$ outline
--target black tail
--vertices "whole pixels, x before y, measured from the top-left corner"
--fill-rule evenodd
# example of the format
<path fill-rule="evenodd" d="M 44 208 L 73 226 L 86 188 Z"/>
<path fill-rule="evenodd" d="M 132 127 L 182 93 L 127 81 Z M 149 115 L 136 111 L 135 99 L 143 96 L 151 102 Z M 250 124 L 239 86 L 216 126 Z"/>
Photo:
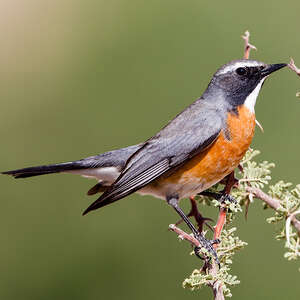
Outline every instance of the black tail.
<path fill-rule="evenodd" d="M 47 165 L 32 167 L 3 172 L 0 173 L 3 174 L 10 175 L 16 178 L 25 178 L 30 177 L 47 174 L 56 173 L 67 171 L 82 169 L 85 167 L 80 161 L 77 161 L 73 162 L 69 162 L 58 164 Z"/>
<path fill-rule="evenodd" d="M 0 172 L 2 174 L 10 175 L 16 178 L 24 178 L 47 174 L 79 170 L 87 169 L 91 169 L 101 167 L 111 167 L 113 166 L 121 169 L 125 166 L 126 162 L 130 156 L 140 148 L 142 144 L 139 144 L 103 153 L 95 156 L 91 156 L 80 160 L 70 162 L 32 167 L 3 172 Z M 91 194 L 102 191 L 99 185 L 90 191 L 90 195 Z"/>

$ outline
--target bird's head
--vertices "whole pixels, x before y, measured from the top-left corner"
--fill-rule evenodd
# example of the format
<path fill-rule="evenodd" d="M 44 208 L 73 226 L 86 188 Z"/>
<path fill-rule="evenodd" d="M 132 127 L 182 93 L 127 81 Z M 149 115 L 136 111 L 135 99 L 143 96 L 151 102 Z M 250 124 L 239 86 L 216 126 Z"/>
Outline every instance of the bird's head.
<path fill-rule="evenodd" d="M 210 97 L 214 91 L 219 95 L 221 94 L 233 108 L 243 104 L 247 105 L 250 110 L 254 111 L 255 102 L 264 81 L 270 74 L 286 66 L 288 64 L 265 64 L 265 63 L 253 60 L 247 60 L 236 60 L 222 66 L 214 75 L 209 85 L 207 92 Z"/>

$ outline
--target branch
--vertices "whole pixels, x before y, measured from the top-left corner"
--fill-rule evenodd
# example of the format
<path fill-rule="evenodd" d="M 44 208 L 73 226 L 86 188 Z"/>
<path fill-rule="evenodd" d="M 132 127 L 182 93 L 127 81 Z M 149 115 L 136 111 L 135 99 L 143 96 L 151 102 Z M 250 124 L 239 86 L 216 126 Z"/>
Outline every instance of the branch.
<path fill-rule="evenodd" d="M 286 221 L 286 234 L 288 246 L 290 246 L 290 225 L 292 221 L 294 226 L 298 231 L 298 235 L 299 235 L 299 231 L 300 227 L 298 229 L 297 227 L 300 223 L 296 218 L 295 216 L 299 214 L 300 214 L 300 210 L 299 210 L 297 211 L 296 211 L 289 215 L 289 216 Z"/>
<path fill-rule="evenodd" d="M 277 199 L 273 198 L 258 188 L 256 188 L 248 186 L 247 188 L 246 186 L 246 191 L 253 195 L 258 199 L 262 200 L 263 201 L 269 206 L 275 210 L 277 210 L 280 206 L 280 201 Z M 293 212 L 295 213 L 288 214 L 287 221 L 292 223 L 292 224 L 298 232 L 299 237 L 300 235 L 300 221 L 296 218 L 296 214 L 299 212 Z"/>
<path fill-rule="evenodd" d="M 247 186 L 246 189 L 246 191 L 253 195 L 257 198 L 260 199 L 270 206 L 272 208 L 276 210 L 280 207 L 280 203 L 279 200 L 273 198 L 258 188 Z"/>
<path fill-rule="evenodd" d="M 296 66 L 294 61 L 292 57 L 290 60 L 290 63 L 288 65 L 289 68 L 293 71 L 299 76 L 300 76 L 300 69 Z M 296 95 L 296 97 L 300 98 L 300 92 L 297 92 Z"/>
<path fill-rule="evenodd" d="M 169 224 L 169 229 L 177 234 L 180 239 L 185 240 L 189 242 L 194 246 L 197 247 L 201 247 L 200 243 L 194 236 L 187 233 L 182 230 L 174 225 L 175 224 Z M 225 299 L 223 293 L 222 283 L 218 280 L 214 280 L 216 281 L 210 281 L 210 285 L 213 291 L 214 297 L 215 300 L 223 300 Z M 206 258 L 204 258 L 204 265 L 201 271 L 206 272 L 214 277 L 215 277 L 217 273 L 218 267 L 215 261 L 211 262 Z"/>
<path fill-rule="evenodd" d="M 257 48 L 253 45 L 249 43 L 250 34 L 249 31 L 246 31 L 242 37 L 243 38 L 245 42 L 244 51 L 244 59 L 249 59 L 251 49 L 257 50 Z"/>
<path fill-rule="evenodd" d="M 289 62 L 288 66 L 292 71 L 296 72 L 297 75 L 300 76 L 300 69 L 296 66 L 294 61 L 292 57 L 290 60 L 290 64 Z"/>
<path fill-rule="evenodd" d="M 226 214 L 227 210 L 225 206 L 223 204 L 220 208 L 217 224 L 216 224 L 214 232 L 214 240 L 215 240 L 219 239 L 224 226 L 226 222 Z M 217 243 L 215 244 L 214 245 L 214 249 L 217 249 L 218 245 Z"/>
<path fill-rule="evenodd" d="M 194 236 L 189 234 L 185 232 L 179 228 L 174 225 L 176 224 L 170 224 L 169 227 L 170 230 L 176 233 L 177 233 L 178 237 L 182 240 L 186 240 L 192 244 L 193 246 L 197 247 L 201 247 L 200 243 Z"/>

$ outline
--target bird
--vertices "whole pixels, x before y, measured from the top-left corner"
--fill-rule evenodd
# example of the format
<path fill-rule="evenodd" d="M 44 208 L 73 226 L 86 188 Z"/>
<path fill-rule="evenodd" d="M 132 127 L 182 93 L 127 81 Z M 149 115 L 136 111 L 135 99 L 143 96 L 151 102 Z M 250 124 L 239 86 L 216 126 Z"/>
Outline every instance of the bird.
<path fill-rule="evenodd" d="M 156 134 L 144 142 L 134 145 L 78 160 L 62 163 L 23 168 L 1 173 L 18 178 L 22 178 L 55 173 L 71 173 L 97 179 L 98 183 L 88 191 L 88 195 L 102 193 L 100 197 L 95 201 L 84 211 L 83 216 L 89 212 L 103 207 L 136 192 L 143 195 L 150 195 L 165 200 L 179 215 L 187 225 L 200 243 L 214 258 L 219 263 L 218 257 L 213 246 L 214 241 L 207 240 L 202 232 L 198 231 L 180 207 L 178 202 L 184 198 L 191 197 L 206 190 L 232 173 L 239 163 L 248 149 L 254 136 L 255 124 L 255 106 L 257 97 L 266 78 L 271 74 L 287 65 L 286 63 L 268 64 L 254 60 L 241 59 L 232 61 L 222 66 L 216 71 L 203 94 L 174 118 Z"/>

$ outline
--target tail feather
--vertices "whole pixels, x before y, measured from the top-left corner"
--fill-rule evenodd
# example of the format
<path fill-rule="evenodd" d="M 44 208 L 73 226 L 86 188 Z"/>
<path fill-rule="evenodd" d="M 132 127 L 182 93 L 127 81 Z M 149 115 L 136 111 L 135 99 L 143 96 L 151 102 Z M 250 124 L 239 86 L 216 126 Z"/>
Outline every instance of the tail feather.
<path fill-rule="evenodd" d="M 24 178 L 36 176 L 41 175 L 56 173 L 72 170 L 82 169 L 83 168 L 82 164 L 78 163 L 78 161 L 74 161 L 76 162 L 70 162 L 58 164 L 45 165 L 20 169 L 3 172 L 1 172 L 1 174 L 10 175 L 14 177 L 15 178 Z"/>
<path fill-rule="evenodd" d="M 117 167 L 118 169 L 122 169 L 126 163 L 129 157 L 140 148 L 143 144 L 139 144 L 119 149 L 103 153 L 103 154 L 88 157 L 80 160 L 69 162 L 31 167 L 9 171 L 4 172 L 0 172 L 2 174 L 10 175 L 16 178 L 24 178 L 47 174 L 88 169 L 95 169 L 99 167 Z"/>
<path fill-rule="evenodd" d="M 119 149 L 103 153 L 103 154 L 88 157 L 80 160 L 56 164 L 45 165 L 25 168 L 2 172 L 0 174 L 10 175 L 17 179 L 49 174 L 64 172 L 67 173 L 79 174 L 85 177 L 91 177 L 97 179 L 99 182 L 88 191 L 88 195 L 105 192 L 109 187 L 118 177 L 121 171 L 125 167 L 127 160 L 144 144 L 139 144 Z M 89 207 L 83 214 L 85 214 L 89 211 L 106 205 L 117 200 L 111 201 L 110 199 L 106 199 L 99 204 L 99 199 Z"/>

